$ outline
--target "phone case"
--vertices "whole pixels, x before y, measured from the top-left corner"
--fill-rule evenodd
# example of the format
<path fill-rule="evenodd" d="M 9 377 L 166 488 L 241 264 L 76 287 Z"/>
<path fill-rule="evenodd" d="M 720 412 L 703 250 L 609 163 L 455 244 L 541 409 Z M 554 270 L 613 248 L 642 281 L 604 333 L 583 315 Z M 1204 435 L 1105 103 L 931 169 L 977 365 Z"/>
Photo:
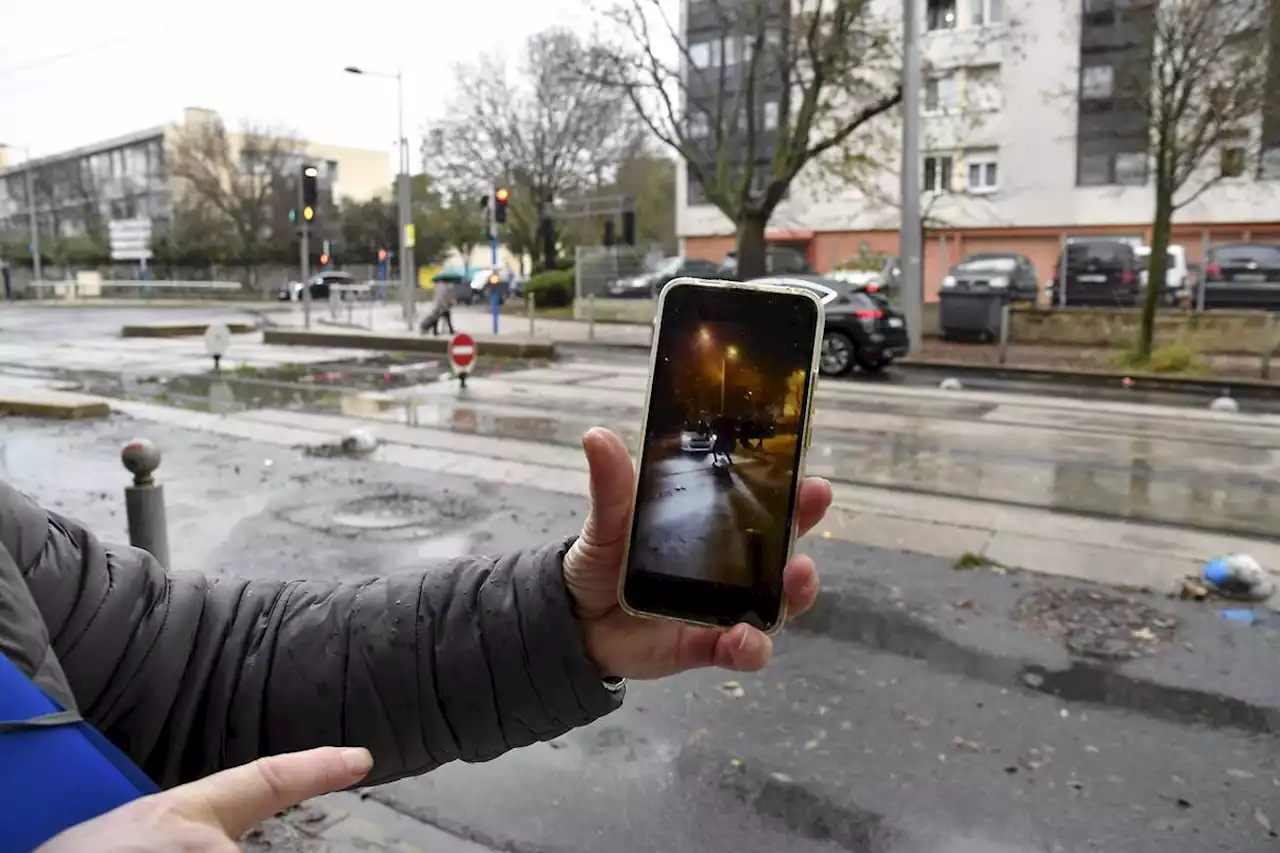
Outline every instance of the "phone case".
<path fill-rule="evenodd" d="M 678 286 L 694 286 L 785 293 L 810 299 L 815 305 L 818 317 L 810 362 L 810 380 L 803 407 L 805 432 L 801 445 L 792 501 L 792 505 L 798 510 L 799 492 L 803 482 L 812 431 L 812 409 L 819 372 L 825 313 L 823 304 L 817 294 L 805 287 L 776 284 L 757 284 L 681 277 L 672 280 L 661 291 L 656 309 L 650 357 L 650 378 L 647 388 L 639 437 L 642 442 L 647 434 L 653 382 L 653 375 L 667 295 Z M 635 515 L 634 510 L 626 537 L 618 586 L 618 598 L 621 608 L 630 615 L 641 618 L 671 621 L 722 630 L 724 626 L 693 619 L 654 614 L 632 608 L 625 599 L 624 590 L 627 565 L 629 561 Z M 790 520 L 785 565 L 794 555 L 794 547 L 798 534 L 795 514 Z M 787 599 L 783 592 L 778 619 L 765 633 L 772 635 L 781 629 L 787 618 Z M 638 497 L 642 448 L 637 448 L 633 493 Z"/>

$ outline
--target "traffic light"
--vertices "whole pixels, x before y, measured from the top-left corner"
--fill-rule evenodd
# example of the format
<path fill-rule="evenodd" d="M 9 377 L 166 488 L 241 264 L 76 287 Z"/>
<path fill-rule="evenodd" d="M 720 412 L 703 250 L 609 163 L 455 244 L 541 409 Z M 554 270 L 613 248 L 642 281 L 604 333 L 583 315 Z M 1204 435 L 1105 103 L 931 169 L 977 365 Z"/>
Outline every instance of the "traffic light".
<path fill-rule="evenodd" d="M 622 233 L 622 243 L 628 246 L 634 246 L 636 242 L 636 216 L 634 211 L 630 210 L 624 210 L 621 215 Z"/>
<path fill-rule="evenodd" d="M 308 222 L 313 221 L 318 204 L 318 180 L 319 170 L 313 165 L 306 164 L 302 167 L 301 186 L 301 202 L 303 219 Z"/>
<path fill-rule="evenodd" d="M 507 216 L 507 208 L 510 197 L 510 191 L 504 187 L 498 187 L 494 193 L 494 221 L 497 223 L 505 223 Z"/>

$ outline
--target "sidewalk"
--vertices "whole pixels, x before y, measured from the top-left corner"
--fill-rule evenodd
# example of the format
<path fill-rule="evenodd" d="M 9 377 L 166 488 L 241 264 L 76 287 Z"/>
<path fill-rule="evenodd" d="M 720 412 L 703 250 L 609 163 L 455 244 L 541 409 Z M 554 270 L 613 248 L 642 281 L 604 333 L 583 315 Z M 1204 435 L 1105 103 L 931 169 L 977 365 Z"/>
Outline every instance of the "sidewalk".
<path fill-rule="evenodd" d="M 967 555 L 999 566 L 1104 583 L 1171 592 L 1185 575 L 1197 572 L 1208 558 L 1231 551 L 1249 552 L 1265 566 L 1280 566 L 1280 543 L 1253 538 L 1107 519 L 951 497 L 903 492 L 897 489 L 837 484 L 834 505 L 815 537 L 957 560 Z M 277 410 L 256 410 L 223 416 L 138 402 L 112 400 L 112 408 L 140 419 L 287 446 L 338 440 L 355 426 L 370 430 L 382 443 L 373 458 L 415 469 L 462 476 L 506 486 L 520 485 L 563 494 L 587 495 L 586 463 L 577 448 L 509 438 L 497 438 L 352 417 Z"/>
<path fill-rule="evenodd" d="M 593 344 L 649 350 L 651 330 L 647 325 L 616 323 L 591 324 L 583 321 L 534 317 L 531 327 L 529 317 L 506 314 L 499 314 L 499 336 L 549 341 L 559 344 Z M 407 326 L 398 305 L 378 305 L 371 310 L 366 306 L 357 306 L 351 314 L 354 325 L 345 324 L 347 314 L 345 308 L 339 309 L 337 322 L 332 318 L 327 303 L 313 305 L 312 330 L 356 334 L 372 333 L 399 336 L 407 335 Z M 493 335 L 492 315 L 485 309 L 457 305 L 452 314 L 454 329 L 476 335 Z M 303 328 L 302 308 L 296 305 L 286 313 L 272 313 L 271 322 L 278 328 Z M 419 322 L 430 308 L 425 302 L 418 305 Z"/>

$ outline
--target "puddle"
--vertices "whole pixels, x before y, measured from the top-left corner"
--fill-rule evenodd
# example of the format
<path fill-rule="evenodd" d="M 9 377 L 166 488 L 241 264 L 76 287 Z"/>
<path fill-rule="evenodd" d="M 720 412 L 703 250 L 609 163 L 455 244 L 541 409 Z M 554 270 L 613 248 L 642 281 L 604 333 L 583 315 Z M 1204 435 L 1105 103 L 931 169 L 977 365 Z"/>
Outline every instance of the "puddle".
<path fill-rule="evenodd" d="M 431 538 L 419 543 L 416 548 L 416 554 L 418 558 L 426 560 L 445 560 L 457 558 L 471 553 L 471 535 L 464 533 L 454 533 Z"/>

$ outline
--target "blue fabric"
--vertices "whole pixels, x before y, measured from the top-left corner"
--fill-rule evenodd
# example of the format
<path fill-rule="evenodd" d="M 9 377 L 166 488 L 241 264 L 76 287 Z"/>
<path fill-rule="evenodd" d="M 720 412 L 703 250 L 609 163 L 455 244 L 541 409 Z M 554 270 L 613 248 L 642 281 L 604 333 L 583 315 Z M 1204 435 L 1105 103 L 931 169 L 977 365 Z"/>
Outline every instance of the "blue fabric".
<path fill-rule="evenodd" d="M 88 723 L 83 722 L 0 733 L 0 853 L 27 853 L 61 832 L 138 798 L 159 791 L 155 784 Z M 63 710 L 42 691 L 4 655 L 0 653 L 0 720 L 19 721 Z"/>

